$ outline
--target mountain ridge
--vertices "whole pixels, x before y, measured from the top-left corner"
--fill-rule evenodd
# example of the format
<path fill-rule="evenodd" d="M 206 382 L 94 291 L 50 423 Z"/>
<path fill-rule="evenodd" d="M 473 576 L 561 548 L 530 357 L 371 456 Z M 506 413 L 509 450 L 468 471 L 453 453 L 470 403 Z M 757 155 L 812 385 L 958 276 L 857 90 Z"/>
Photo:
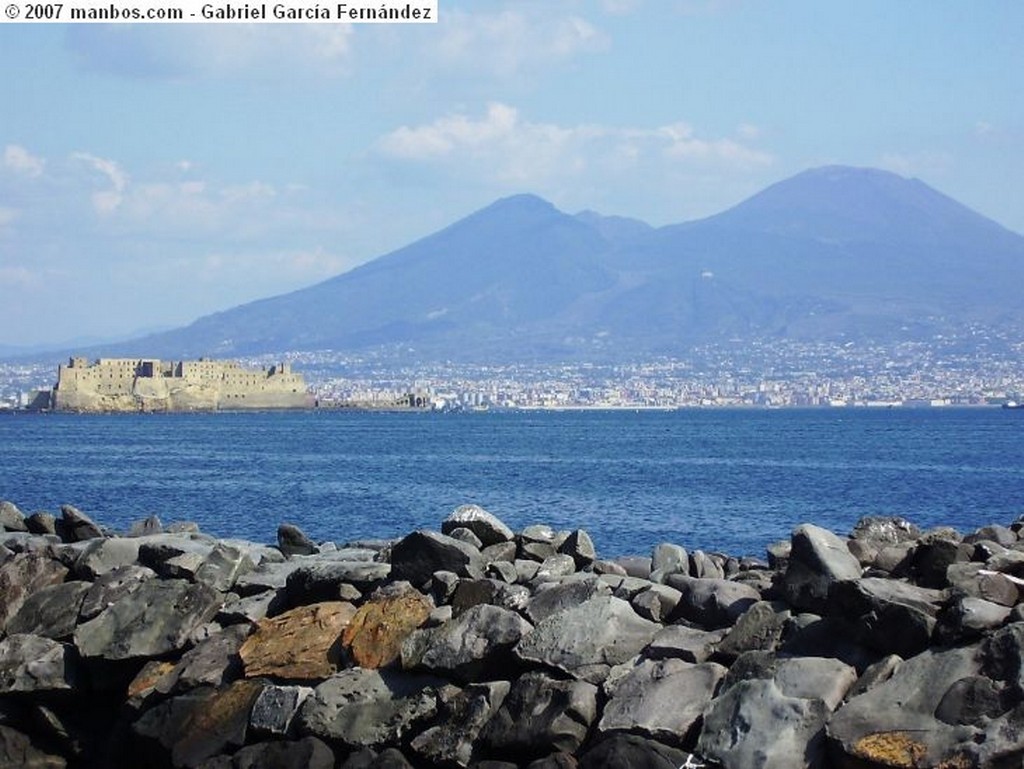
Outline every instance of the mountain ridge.
<path fill-rule="evenodd" d="M 922 182 L 875 169 L 832 166 L 809 170 L 772 185 L 717 215 L 657 228 L 638 220 L 585 211 L 569 215 L 535 194 L 503 197 L 438 231 L 319 284 L 206 316 L 183 328 L 114 346 L 108 353 L 174 356 L 251 354 L 289 350 L 355 351 L 387 347 L 425 358 L 527 360 L 684 354 L 694 346 L 728 339 L 889 340 L 934 335 L 975 323 L 1024 327 L 1024 301 L 1014 287 L 1024 285 L 1024 239 Z"/>

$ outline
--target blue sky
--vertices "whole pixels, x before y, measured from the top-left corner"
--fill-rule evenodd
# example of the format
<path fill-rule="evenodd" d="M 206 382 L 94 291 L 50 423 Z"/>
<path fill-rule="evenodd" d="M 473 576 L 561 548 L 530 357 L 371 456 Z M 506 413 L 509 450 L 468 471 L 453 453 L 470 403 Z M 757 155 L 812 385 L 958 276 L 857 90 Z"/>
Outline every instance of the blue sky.
<path fill-rule="evenodd" d="M 975 3 L 926 0 L 835 2 L 766 0 L 440 0 L 437 25 L 0 25 L 0 319 L 0 345 L 31 345 L 180 325 L 205 314 L 315 283 L 426 235 L 507 194 L 533 191 L 569 212 L 590 209 L 667 224 L 718 213 L 767 185 L 811 167 L 834 163 L 883 168 L 921 179 L 1019 234 L 1024 227 L 1024 3 L 1008 0 Z"/>

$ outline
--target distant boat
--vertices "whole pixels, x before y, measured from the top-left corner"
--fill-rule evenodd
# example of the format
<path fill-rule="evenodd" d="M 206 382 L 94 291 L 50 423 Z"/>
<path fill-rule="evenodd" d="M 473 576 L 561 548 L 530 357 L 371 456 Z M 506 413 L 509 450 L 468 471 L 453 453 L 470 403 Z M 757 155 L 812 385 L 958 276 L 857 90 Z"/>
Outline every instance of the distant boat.
<path fill-rule="evenodd" d="M 1001 408 L 1005 409 L 1024 410 L 1024 404 L 1016 401 L 1011 400 L 1004 403 Z"/>

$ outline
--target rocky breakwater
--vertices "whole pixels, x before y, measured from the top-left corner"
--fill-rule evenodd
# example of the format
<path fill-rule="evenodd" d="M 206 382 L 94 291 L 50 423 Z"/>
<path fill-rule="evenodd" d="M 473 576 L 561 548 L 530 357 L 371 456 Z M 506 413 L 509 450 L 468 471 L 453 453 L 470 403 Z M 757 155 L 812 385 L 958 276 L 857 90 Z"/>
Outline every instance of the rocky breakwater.
<path fill-rule="evenodd" d="M 295 526 L 281 525 L 277 546 L 208 537 L 185 523 L 164 528 L 153 518 L 115 537 L 73 507 L 26 517 L 10 502 L 0 507 L 0 767 L 183 767 L 207 769 L 474 767 L 478 769 L 720 766 L 732 769 L 767 767 L 1020 767 L 1024 758 L 1024 546 L 1017 526 L 988 526 L 965 536 L 949 529 L 922 532 L 902 519 L 864 519 L 846 539 L 809 524 L 768 549 L 768 562 L 726 557 L 662 543 L 649 556 L 600 560 L 588 534 L 531 526 L 517 533 L 477 506 L 460 507 L 435 531 L 418 531 L 390 542 L 313 543 Z"/>

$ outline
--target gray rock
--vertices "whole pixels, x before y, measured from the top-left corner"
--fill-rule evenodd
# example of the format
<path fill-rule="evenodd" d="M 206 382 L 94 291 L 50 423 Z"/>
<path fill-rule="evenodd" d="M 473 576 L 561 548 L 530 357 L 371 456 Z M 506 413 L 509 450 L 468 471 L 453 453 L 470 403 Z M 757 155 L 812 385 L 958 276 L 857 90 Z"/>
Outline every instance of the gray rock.
<path fill-rule="evenodd" d="M 510 650 L 532 629 L 531 625 L 514 612 L 487 604 L 480 604 L 469 609 L 451 621 L 438 627 L 414 631 L 402 644 L 401 661 L 404 669 L 424 668 L 465 682 L 507 675 L 511 658 Z"/>
<path fill-rule="evenodd" d="M 59 536 L 66 542 L 77 542 L 105 536 L 103 530 L 84 513 L 72 505 L 65 504 L 60 506 L 61 518 L 56 525 L 56 530 Z"/>
<path fill-rule="evenodd" d="M 958 562 L 967 562 L 968 553 L 960 547 L 959 541 L 940 535 L 928 535 L 919 540 L 910 560 L 910 570 L 917 584 L 925 587 L 941 589 L 948 585 L 946 575 L 948 567 Z"/>
<path fill-rule="evenodd" d="M 512 564 L 515 560 L 517 551 L 517 547 L 514 541 L 500 542 L 492 545 L 486 546 L 481 549 L 481 555 L 485 563 L 507 562 Z"/>
<path fill-rule="evenodd" d="M 650 580 L 652 569 L 652 559 L 647 557 L 637 556 L 617 557 L 613 562 L 624 569 L 628 576 L 645 580 Z"/>
<path fill-rule="evenodd" d="M 951 601 L 940 613 L 936 637 L 949 644 L 976 639 L 1002 626 L 1010 618 L 1011 608 L 971 596 L 959 596 Z"/>
<path fill-rule="evenodd" d="M 277 533 L 278 547 L 285 556 L 304 555 L 311 555 L 318 552 L 318 548 L 315 542 L 308 537 L 298 526 L 292 524 L 284 523 L 278 527 Z"/>
<path fill-rule="evenodd" d="M 656 572 L 663 576 L 675 573 L 682 573 L 689 576 L 689 561 L 687 551 L 681 546 L 669 543 L 661 543 L 653 549 L 651 562 L 652 574 Z"/>
<path fill-rule="evenodd" d="M 877 685 L 889 679 L 895 672 L 903 661 L 898 655 L 887 655 L 866 668 L 851 688 L 845 693 L 848 699 L 865 693 Z"/>
<path fill-rule="evenodd" d="M 791 606 L 799 609 L 821 613 L 825 609 L 830 587 L 835 581 L 854 580 L 861 576 L 862 571 L 859 561 L 850 552 L 844 540 L 831 532 L 815 525 L 805 524 L 794 530 L 791 540 L 792 548 L 788 565 L 780 586 L 782 595 Z"/>
<path fill-rule="evenodd" d="M 631 602 L 638 614 L 652 621 L 661 622 L 665 619 L 676 615 L 678 607 L 682 599 L 682 592 L 668 585 L 653 583 L 634 597 Z"/>
<path fill-rule="evenodd" d="M 444 687 L 439 693 L 440 718 L 438 724 L 426 730 L 412 740 L 411 747 L 414 752 L 433 764 L 467 767 L 472 759 L 479 733 L 501 705 L 511 688 L 511 684 L 506 680 L 476 684 L 471 684 L 460 690 L 453 687 Z"/>
<path fill-rule="evenodd" d="M 406 580 L 416 586 L 424 585 L 435 571 L 450 571 L 462 576 L 476 579 L 482 577 L 485 564 L 480 553 L 476 548 L 442 534 L 428 531 L 418 531 L 406 536 L 393 547 L 391 554 L 392 577 L 397 580 Z"/>
<path fill-rule="evenodd" d="M 661 627 L 657 624 L 640 618 L 626 602 L 614 597 L 595 597 L 577 606 L 550 616 L 539 623 L 515 648 L 515 655 L 522 661 L 545 664 L 587 681 L 602 681 L 611 667 L 625 662 L 647 646 Z"/>
<path fill-rule="evenodd" d="M 20 553 L 0 564 L 0 633 L 4 630 L 9 619 L 16 614 L 31 594 L 45 587 L 63 582 L 69 570 L 60 563 L 41 553 Z"/>
<path fill-rule="evenodd" d="M 143 520 L 134 522 L 130 527 L 127 536 L 132 537 L 138 537 L 154 535 L 163 533 L 164 529 L 162 524 L 158 516 L 154 514 L 148 516 Z"/>
<path fill-rule="evenodd" d="M 519 575 L 514 563 L 507 561 L 495 561 L 488 564 L 485 570 L 485 577 L 489 578 L 498 579 L 509 584 L 515 584 L 519 579 Z"/>
<path fill-rule="evenodd" d="M 470 529 L 460 526 L 443 533 L 453 538 L 463 542 L 479 550 L 484 547 L 483 542 Z"/>
<path fill-rule="evenodd" d="M 512 530 L 491 513 L 476 505 L 469 504 L 458 507 L 442 522 L 441 528 L 442 534 L 448 534 L 455 528 L 465 528 L 473 532 L 479 539 L 484 547 L 510 541 L 515 537 Z"/>
<path fill-rule="evenodd" d="M 287 598 L 284 591 L 267 591 L 260 594 L 239 598 L 233 593 L 226 595 L 224 604 L 216 616 L 215 621 L 225 626 L 241 623 L 246 624 L 255 624 L 264 618 L 282 613 L 288 609 Z"/>
<path fill-rule="evenodd" d="M 709 660 L 717 647 L 728 631 L 724 629 L 707 631 L 682 625 L 670 625 L 659 631 L 646 649 L 644 654 L 651 659 L 663 659 L 674 658 L 693 663 L 700 663 Z"/>
<path fill-rule="evenodd" d="M 822 700 L 786 696 L 772 679 L 754 679 L 740 682 L 712 701 L 705 712 L 703 725 L 697 745 L 698 753 L 719 762 L 724 769 L 794 769 L 800 767 L 825 768 L 825 761 L 823 728 L 829 711 Z"/>
<path fill-rule="evenodd" d="M 244 550 L 235 546 L 222 543 L 218 543 L 204 559 L 195 572 L 194 580 L 199 583 L 205 584 L 222 593 L 231 590 L 238 578 L 242 575 L 254 569 L 255 565 L 248 553 Z"/>
<path fill-rule="evenodd" d="M 110 606 L 136 590 L 146 581 L 156 577 L 155 572 L 145 566 L 129 565 L 114 569 L 100 576 L 92 583 L 81 604 L 79 611 L 79 622 L 88 621 Z"/>
<path fill-rule="evenodd" d="M 44 511 L 38 511 L 31 514 L 25 519 L 25 523 L 27 531 L 33 534 L 40 535 L 56 535 L 56 519 L 52 514 Z"/>
<path fill-rule="evenodd" d="M 532 622 L 537 623 L 556 613 L 580 604 L 594 597 L 611 594 L 611 590 L 606 584 L 594 576 L 584 579 L 576 579 L 543 585 L 525 605 L 525 614 Z"/>
<path fill-rule="evenodd" d="M 951 564 L 947 570 L 947 580 L 955 592 L 971 596 L 1009 607 L 1015 606 L 1020 598 L 1019 588 L 1008 575 L 987 568 L 987 564 L 971 562 Z"/>
<path fill-rule="evenodd" d="M 919 587 L 897 580 L 877 578 L 866 578 L 836 583 L 833 587 L 830 598 L 830 611 L 852 621 L 856 640 L 884 654 L 892 653 L 908 658 L 928 647 L 936 624 L 936 616 L 944 598 L 940 591 Z"/>
<path fill-rule="evenodd" d="M 717 579 L 725 579 L 725 574 L 721 564 L 713 557 L 700 550 L 695 550 L 689 554 L 689 574 L 696 578 Z"/>
<path fill-rule="evenodd" d="M 903 518 L 895 516 L 867 516 L 860 519 L 855 525 L 850 538 L 873 546 L 876 550 L 880 550 L 887 546 L 916 541 L 923 534 L 918 527 Z"/>
<path fill-rule="evenodd" d="M 135 564 L 139 558 L 140 540 L 136 538 L 113 537 L 90 539 L 74 563 L 74 573 L 81 579 L 92 580 L 117 568 Z"/>
<path fill-rule="evenodd" d="M 52 639 L 60 639 L 70 636 L 74 631 L 85 595 L 92 586 L 85 582 L 66 582 L 42 588 L 27 597 L 20 609 L 7 623 L 6 632 L 10 634 L 25 633 L 37 635 Z"/>
<path fill-rule="evenodd" d="M 250 728 L 256 735 L 268 737 L 285 737 L 291 733 L 293 720 L 302 704 L 313 691 L 312 687 L 267 685 L 259 694 L 254 702 L 250 715 Z"/>
<path fill-rule="evenodd" d="M 737 621 L 718 645 L 717 650 L 724 658 L 732 660 L 747 651 L 757 650 L 772 651 L 778 648 L 781 641 L 784 629 L 791 616 L 791 612 L 782 605 L 759 601 L 751 606 Z"/>
<path fill-rule="evenodd" d="M 344 585 L 352 585 L 362 592 L 369 593 L 392 573 L 392 567 L 385 563 L 361 561 L 350 561 L 316 558 L 303 563 L 293 570 L 286 578 L 286 591 L 290 605 L 297 606 L 326 601 L 335 601 L 341 599 Z"/>
<path fill-rule="evenodd" d="M 12 634 L 0 641 L 0 690 L 6 693 L 17 692 L 46 692 L 72 689 L 74 684 L 74 651 L 69 646 L 41 636 L 22 634 Z"/>
<path fill-rule="evenodd" d="M 335 769 L 335 757 L 329 746 L 315 737 L 307 736 L 293 741 L 275 741 L 258 743 L 245 746 L 235 753 L 231 762 L 232 769 Z"/>
<path fill-rule="evenodd" d="M 64 758 L 46 753 L 34 744 L 29 736 L 7 725 L 0 724 L 0 766 L 21 769 L 65 769 L 67 763 Z"/>
<path fill-rule="evenodd" d="M 661 660 L 641 660 L 614 670 L 603 686 L 608 700 L 597 728 L 599 732 L 622 731 L 640 734 L 667 744 L 681 745 L 702 716 L 705 706 L 710 702 L 718 684 L 726 672 L 725 668 L 715 663 L 694 664 L 675 659 Z"/>
<path fill-rule="evenodd" d="M 298 716 L 298 725 L 301 731 L 354 749 L 399 743 L 424 721 L 434 716 L 437 710 L 436 688 L 442 683 L 436 679 L 388 671 L 354 668 L 339 672 L 316 687 L 300 708 Z"/>
<path fill-rule="evenodd" d="M 450 600 L 454 616 L 458 616 L 473 607 L 482 604 L 490 604 L 514 611 L 519 611 L 525 606 L 529 598 L 529 592 L 523 585 L 511 585 L 494 579 L 460 579 L 457 584 Z"/>
<path fill-rule="evenodd" d="M 152 569 L 161 577 L 169 579 L 193 579 L 196 570 L 213 549 L 215 542 L 211 539 L 199 534 L 179 533 L 166 533 L 138 538 L 138 563 Z"/>
<path fill-rule="evenodd" d="M 247 573 L 239 575 L 234 584 L 233 590 L 241 596 L 246 597 L 269 591 L 283 590 L 286 586 L 288 578 L 292 573 L 303 566 L 304 562 L 295 557 L 283 563 L 263 562 Z"/>
<path fill-rule="evenodd" d="M 581 569 L 593 563 L 597 558 L 595 547 L 590 536 L 585 530 L 577 529 L 566 538 L 558 548 L 558 553 L 571 556 L 577 569 Z"/>
<path fill-rule="evenodd" d="M 743 583 L 731 580 L 694 578 L 674 573 L 666 578 L 667 584 L 679 590 L 682 595 L 677 611 L 679 617 L 709 629 L 729 627 L 752 605 L 761 599 L 760 593 L 755 589 Z"/>
<path fill-rule="evenodd" d="M 87 622 L 79 624 L 74 634 L 75 644 L 83 656 L 117 660 L 160 656 L 182 648 L 196 629 L 214 617 L 221 603 L 221 596 L 209 587 L 177 580 L 149 580 Z"/>
<path fill-rule="evenodd" d="M 25 520 L 25 516 L 15 504 L 6 500 L 0 500 L 0 530 L 28 532 L 28 530 Z"/>
<path fill-rule="evenodd" d="M 772 678 L 783 695 L 790 697 L 821 700 L 830 712 L 838 706 L 857 679 L 856 669 L 837 660 L 823 657 L 806 657 L 804 658 L 778 658 Z"/>
<path fill-rule="evenodd" d="M 638 736 L 619 733 L 613 733 L 593 746 L 582 755 L 578 765 L 579 769 L 679 769 L 683 767 L 692 767 L 699 769 L 703 764 L 699 761 L 693 762 L 690 754 Z"/>
<path fill-rule="evenodd" d="M 239 625 L 227 628 L 207 638 L 184 654 L 171 672 L 165 675 L 156 689 L 163 693 L 177 693 L 204 686 L 212 686 L 217 687 L 235 680 L 243 675 L 243 667 L 238 655 L 239 648 L 251 631 L 251 627 Z"/>
<path fill-rule="evenodd" d="M 576 563 L 570 555 L 562 554 L 556 554 L 547 557 L 541 562 L 540 567 L 534 578 L 535 581 L 541 581 L 556 580 L 573 574 L 576 570 Z"/>
<path fill-rule="evenodd" d="M 583 681 L 555 680 L 537 671 L 522 675 L 513 685 L 511 690 L 496 713 L 480 733 L 480 743 L 488 753 L 514 758 L 518 761 L 529 761 L 555 751 L 574 753 L 583 742 L 597 714 L 598 687 Z"/>

